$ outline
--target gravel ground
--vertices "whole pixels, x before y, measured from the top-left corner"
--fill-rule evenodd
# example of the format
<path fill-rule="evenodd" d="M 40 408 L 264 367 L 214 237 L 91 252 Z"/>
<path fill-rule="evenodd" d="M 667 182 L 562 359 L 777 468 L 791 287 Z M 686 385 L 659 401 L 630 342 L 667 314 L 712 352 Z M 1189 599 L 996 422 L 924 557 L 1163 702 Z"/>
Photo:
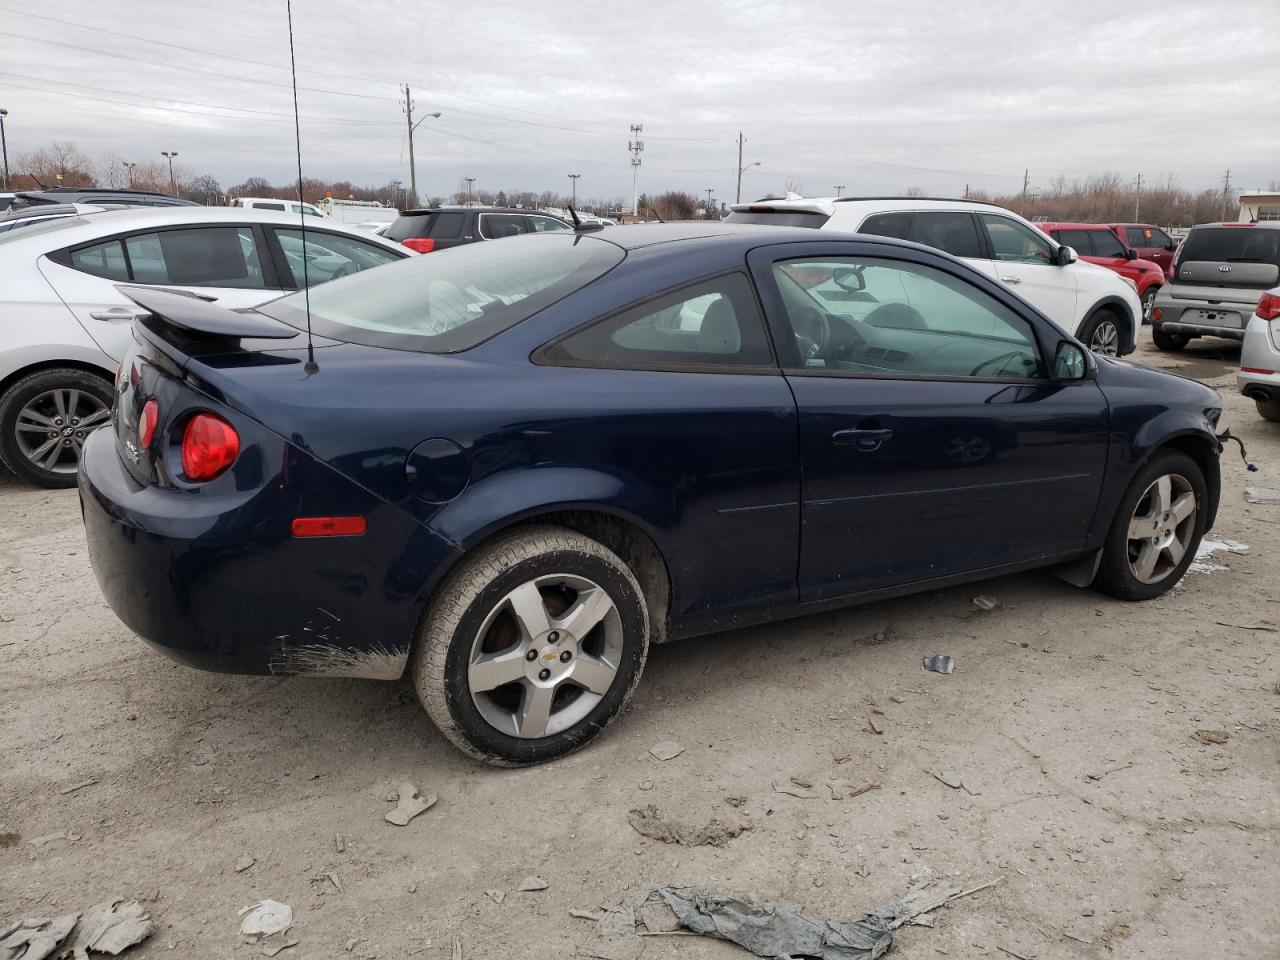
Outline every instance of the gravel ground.
<path fill-rule="evenodd" d="M 1217 554 L 1222 570 L 1190 574 L 1172 597 L 1128 605 L 1036 573 L 656 648 L 630 711 L 592 748 L 549 766 L 512 772 L 478 767 L 455 752 L 431 726 L 407 686 L 367 681 L 230 677 L 187 670 L 142 647 L 108 611 L 88 566 L 75 491 L 43 492 L 0 478 L 0 929 L 11 919 L 78 910 L 113 896 L 145 898 L 158 928 L 130 957 L 236 958 L 262 954 L 238 940 L 238 910 L 267 896 L 293 906 L 298 944 L 284 958 L 572 957 L 594 928 L 568 911 L 595 908 L 673 881 L 799 903 L 815 916 L 853 918 L 927 880 L 999 884 L 938 911 L 935 928 L 903 927 L 893 957 L 1276 957 L 1280 937 L 1280 724 L 1277 557 L 1267 549 L 1280 508 L 1245 504 L 1245 483 L 1280 486 L 1280 432 L 1233 390 L 1238 348 L 1213 341 L 1178 356 L 1157 355 L 1145 334 L 1138 358 L 1222 388 L 1228 425 L 1244 438 L 1262 473 L 1249 476 L 1233 450 L 1223 457 L 1224 499 L 1215 535 L 1251 545 L 1248 554 Z M 648 804 L 691 825 L 742 820 L 753 827 L 722 847 L 664 845 L 629 827 L 628 811 Z M 642 940 L 647 960 L 745 957 L 736 947 L 689 936 Z M 389 792 L 407 779 L 440 801 L 403 829 L 384 822 Z M 920 657 L 941 652 L 957 658 L 953 676 L 923 673 Z M 879 787 L 852 799 L 830 799 L 830 777 Z M 668 739 L 685 746 L 679 757 L 659 762 L 647 748 Z M 777 792 L 794 778 L 815 784 L 814 800 Z M 517 892 L 521 879 L 536 873 L 549 882 L 542 892 Z M 1192 737 L 1198 729 L 1226 731 L 1226 742 L 1203 744 Z M 946 768 L 964 780 L 957 791 L 930 775 Z M 973 606 L 978 592 L 999 599 L 990 613 Z"/>

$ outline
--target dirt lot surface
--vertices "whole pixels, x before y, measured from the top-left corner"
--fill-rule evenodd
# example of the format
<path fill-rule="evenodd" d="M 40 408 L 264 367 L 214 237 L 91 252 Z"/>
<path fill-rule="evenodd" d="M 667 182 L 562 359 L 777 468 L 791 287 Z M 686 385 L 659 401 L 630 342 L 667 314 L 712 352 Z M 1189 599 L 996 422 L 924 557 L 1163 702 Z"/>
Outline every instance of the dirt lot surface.
<path fill-rule="evenodd" d="M 1245 439 L 1262 472 L 1248 475 L 1233 448 L 1223 459 L 1224 497 L 1215 535 L 1250 545 L 1247 554 L 1217 553 L 1218 571 L 1189 574 L 1176 594 L 1148 604 L 1124 604 L 1037 573 L 657 648 L 631 708 L 597 744 L 560 763 L 510 772 L 477 767 L 437 735 L 407 687 L 370 681 L 228 677 L 185 669 L 142 647 L 106 608 L 88 564 L 75 491 L 45 492 L 0 479 L 0 929 L 11 919 L 81 910 L 112 896 L 145 898 L 158 929 L 127 957 L 237 958 L 262 955 L 238 939 L 238 910 L 268 896 L 293 906 L 298 944 L 282 958 L 570 958 L 594 927 L 571 916 L 672 881 L 799 903 L 815 916 L 850 919 L 929 880 L 1000 884 L 939 910 L 934 928 L 902 927 L 893 957 L 1170 957 L 1275 958 L 1280 952 L 1280 657 L 1280 553 L 1267 548 L 1280 532 L 1280 507 L 1246 504 L 1245 484 L 1280 487 L 1280 428 L 1259 419 L 1230 376 L 1239 348 L 1210 341 L 1175 357 L 1155 353 L 1146 334 L 1137 359 L 1195 377 L 1223 390 L 1227 424 Z M 692 826 L 743 820 L 754 827 L 721 847 L 665 845 L 633 831 L 627 813 L 648 804 Z M 645 960 L 747 957 L 737 947 L 692 936 L 644 938 Z M 440 802 L 402 829 L 384 822 L 389 792 L 408 779 Z M 830 778 L 880 786 L 852 799 L 831 799 Z M 921 656 L 944 653 L 957 658 L 952 676 L 922 672 Z M 665 739 L 683 744 L 680 756 L 660 762 L 647 749 Z M 778 793 L 795 779 L 814 784 L 816 799 Z M 521 879 L 536 873 L 549 883 L 542 892 L 517 892 Z M 965 785 L 953 790 L 931 774 L 951 769 Z M 1197 730 L 1225 731 L 1225 743 L 1200 743 Z M 980 593 L 1000 602 L 986 613 L 971 602 Z"/>

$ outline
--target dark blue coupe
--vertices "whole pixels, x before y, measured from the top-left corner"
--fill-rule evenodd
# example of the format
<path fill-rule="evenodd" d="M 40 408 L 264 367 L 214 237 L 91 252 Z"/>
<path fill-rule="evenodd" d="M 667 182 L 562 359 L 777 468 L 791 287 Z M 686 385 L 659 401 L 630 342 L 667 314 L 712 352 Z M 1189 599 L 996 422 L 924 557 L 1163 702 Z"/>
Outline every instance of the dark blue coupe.
<path fill-rule="evenodd" d="M 143 639 L 191 666 L 234 672 L 399 678 L 408 669 L 431 719 L 465 752 L 492 763 L 528 763 L 563 755 L 593 739 L 628 701 L 651 644 L 1041 566 L 1124 599 L 1155 598 L 1181 579 L 1218 507 L 1220 398 L 1199 383 L 1093 355 L 1015 295 L 944 253 L 904 242 L 776 227 L 684 223 L 533 235 L 428 254 L 319 286 L 305 292 L 235 313 L 175 292 L 123 288 L 148 311 L 118 377 L 114 424 L 91 435 L 83 453 L 80 490 L 93 566 L 113 610 Z"/>

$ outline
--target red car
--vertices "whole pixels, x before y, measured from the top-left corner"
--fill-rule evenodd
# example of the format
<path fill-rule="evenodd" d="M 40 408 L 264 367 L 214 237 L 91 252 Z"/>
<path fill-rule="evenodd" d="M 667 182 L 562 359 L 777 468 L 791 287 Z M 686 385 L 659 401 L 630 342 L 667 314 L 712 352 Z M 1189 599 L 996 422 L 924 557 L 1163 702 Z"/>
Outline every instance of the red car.
<path fill-rule="evenodd" d="M 1166 280 L 1165 270 L 1159 263 L 1139 258 L 1135 251 L 1123 243 L 1108 224 L 1048 222 L 1035 224 L 1059 243 L 1072 247 L 1082 260 L 1105 267 L 1134 282 L 1143 305 L 1143 320 L 1147 322 L 1157 292 Z"/>
<path fill-rule="evenodd" d="M 1109 225 L 1124 244 L 1135 251 L 1140 259 L 1152 261 L 1161 266 L 1167 278 L 1172 278 L 1172 264 L 1178 244 L 1165 232 L 1158 227 L 1150 224 L 1126 223 L 1118 223 Z"/>

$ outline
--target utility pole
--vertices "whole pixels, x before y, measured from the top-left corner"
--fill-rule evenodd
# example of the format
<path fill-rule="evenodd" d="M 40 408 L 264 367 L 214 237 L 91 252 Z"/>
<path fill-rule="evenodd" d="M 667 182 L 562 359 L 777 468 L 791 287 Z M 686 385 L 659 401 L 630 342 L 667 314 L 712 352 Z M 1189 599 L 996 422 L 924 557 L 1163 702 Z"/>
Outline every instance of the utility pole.
<path fill-rule="evenodd" d="M 760 166 L 762 162 L 758 161 L 743 165 L 743 145 L 745 141 L 742 133 L 740 130 L 738 141 L 738 157 L 737 180 L 737 186 L 735 198 L 735 203 L 741 203 L 741 189 L 742 175 L 746 170 L 756 166 Z"/>
<path fill-rule="evenodd" d="M 468 199 L 467 206 L 469 207 L 473 205 L 473 185 L 475 178 L 473 177 L 465 177 L 464 179 L 468 186 Z"/>
<path fill-rule="evenodd" d="M 640 153 L 644 150 L 644 143 L 637 138 L 642 131 L 642 125 L 633 123 L 630 127 L 631 135 L 634 139 L 629 141 L 628 149 L 632 154 L 631 163 L 633 170 L 633 201 L 632 210 L 633 216 L 638 217 L 638 172 L 641 165 Z"/>
<path fill-rule="evenodd" d="M 176 151 L 162 151 L 162 156 L 168 159 L 171 184 L 171 194 L 177 196 L 176 183 L 173 168 L 173 159 L 179 155 Z"/>
<path fill-rule="evenodd" d="M 402 88 L 404 92 L 404 101 L 401 106 L 406 115 L 410 173 L 410 189 L 409 204 L 410 208 L 416 208 L 418 204 L 418 195 L 416 185 L 416 169 L 414 153 L 414 131 L 425 119 L 441 117 L 441 112 L 437 111 L 428 114 L 421 118 L 415 123 L 413 119 L 414 104 L 411 95 L 409 85 L 405 84 Z"/>
<path fill-rule="evenodd" d="M 706 207 L 707 211 L 706 218 L 711 220 L 712 204 L 712 200 L 713 188 L 706 188 L 707 198 L 707 203 Z"/>
<path fill-rule="evenodd" d="M 1024 180 L 1021 197 L 1021 215 L 1025 217 L 1027 212 L 1026 208 L 1027 200 L 1027 196 L 1029 185 L 1029 168 L 1024 168 Z"/>
<path fill-rule="evenodd" d="M 128 178 L 129 188 L 132 189 L 134 185 L 133 172 L 134 167 L 136 167 L 136 162 L 123 161 L 123 165 L 128 169 Z"/>
<path fill-rule="evenodd" d="M 1139 218 L 1142 180 L 1142 175 L 1140 171 L 1136 178 L 1135 191 L 1135 198 L 1134 219 L 1136 222 Z"/>
<path fill-rule="evenodd" d="M 9 170 L 7 154 L 7 142 L 5 138 L 4 127 L 4 121 L 8 114 L 8 110 L 4 108 L 0 108 L 0 150 L 3 154 L 3 187 L 7 192 L 9 185 Z"/>
<path fill-rule="evenodd" d="M 841 197 L 845 185 L 834 185 L 835 190 L 837 199 Z"/>
<path fill-rule="evenodd" d="M 392 180 L 391 183 L 392 189 L 389 206 L 399 208 L 400 204 L 400 190 L 402 181 L 398 180 Z"/>
<path fill-rule="evenodd" d="M 1222 221 L 1226 222 L 1227 216 L 1229 191 L 1230 187 L 1231 172 L 1229 168 L 1224 175 L 1224 182 L 1222 204 Z"/>
<path fill-rule="evenodd" d="M 571 209 L 576 207 L 576 181 L 581 175 L 577 173 L 567 174 L 571 181 L 572 194 Z"/>
<path fill-rule="evenodd" d="M 963 197 L 967 200 L 970 194 L 970 187 L 968 183 L 966 183 L 964 188 L 964 192 Z"/>

